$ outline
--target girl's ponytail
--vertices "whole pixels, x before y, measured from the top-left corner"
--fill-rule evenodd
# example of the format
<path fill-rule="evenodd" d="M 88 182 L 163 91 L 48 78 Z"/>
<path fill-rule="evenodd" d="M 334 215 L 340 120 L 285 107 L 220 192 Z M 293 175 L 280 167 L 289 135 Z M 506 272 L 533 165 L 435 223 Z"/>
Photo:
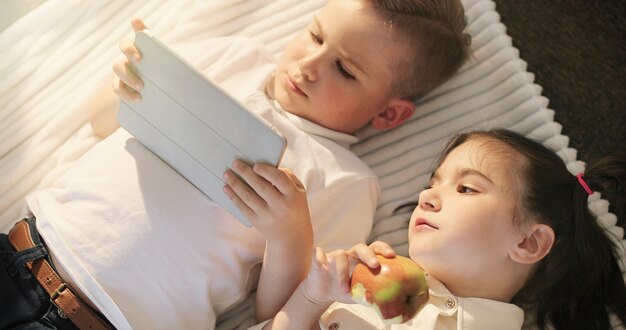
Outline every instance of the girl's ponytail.
<path fill-rule="evenodd" d="M 593 162 L 590 162 L 583 176 L 583 179 L 592 191 L 597 191 L 603 194 L 612 195 L 626 195 L 626 159 L 613 155 L 608 155 Z"/>
<path fill-rule="evenodd" d="M 595 309 L 590 316 L 587 311 L 581 311 L 585 317 L 591 317 L 595 314 L 602 318 L 604 305 L 620 319 L 622 324 L 626 325 L 626 291 L 624 273 L 626 269 L 626 265 L 622 264 L 620 269 L 620 261 L 619 251 L 625 252 L 622 247 L 618 246 L 611 240 L 596 235 L 589 237 L 591 245 L 589 247 L 594 254 L 593 262 L 594 272 L 598 285 L 593 289 L 598 291 L 593 293 L 590 298 L 596 295 L 597 299 L 590 299 L 590 303 L 596 303 Z M 596 220 L 589 211 L 587 202 L 588 192 L 585 188 L 585 184 L 592 192 L 598 192 L 606 196 L 622 196 L 626 194 L 626 159 L 613 155 L 608 155 L 589 162 L 585 173 L 577 177 L 579 184 L 576 191 L 574 205 L 578 211 L 573 215 L 578 219 L 574 221 L 583 221 L 587 223 L 597 224 Z M 602 328 L 609 329 L 611 324 L 602 322 Z M 605 237 L 609 234 L 599 226 L 601 230 L 600 234 Z M 609 247 L 611 254 L 604 252 Z M 611 245 L 606 248 L 607 242 Z M 616 241 L 620 241 L 619 236 Z"/>

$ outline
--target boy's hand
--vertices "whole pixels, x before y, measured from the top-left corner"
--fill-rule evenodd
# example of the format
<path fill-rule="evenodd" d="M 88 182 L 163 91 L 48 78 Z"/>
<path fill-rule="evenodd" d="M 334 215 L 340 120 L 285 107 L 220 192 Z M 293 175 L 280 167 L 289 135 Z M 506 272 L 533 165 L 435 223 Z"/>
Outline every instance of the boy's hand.
<path fill-rule="evenodd" d="M 391 247 L 386 243 L 377 240 L 368 246 L 364 244 L 357 244 L 348 251 L 342 250 L 336 250 L 326 254 L 320 247 L 316 248 L 313 258 L 312 266 L 304 283 L 304 294 L 308 300 L 319 305 L 328 305 L 335 301 L 346 303 L 353 303 L 350 291 L 350 281 L 351 271 L 356 263 L 360 261 L 366 264 L 373 269 L 380 267 L 380 263 L 375 256 L 378 254 L 387 257 L 392 257 L 396 255 Z"/>
<path fill-rule="evenodd" d="M 279 169 L 267 164 L 257 164 L 252 167 L 238 160 L 233 163 L 233 168 L 223 174 L 227 184 L 224 188 L 225 193 L 258 230 L 264 234 L 269 241 L 287 247 L 295 243 L 304 243 L 306 242 L 296 242 L 306 237 L 306 241 L 312 242 L 312 229 L 305 190 L 302 184 L 289 169 Z"/>
<path fill-rule="evenodd" d="M 135 46 L 132 40 L 125 38 L 119 42 L 120 49 L 125 56 L 126 57 L 113 63 L 113 70 L 115 74 L 113 84 L 113 91 L 122 99 L 135 102 L 142 100 L 139 92 L 144 86 L 143 81 L 130 69 L 130 63 L 139 63 L 142 56 L 140 52 Z M 138 32 L 147 28 L 143 21 L 137 18 L 130 21 L 134 32 Z"/>

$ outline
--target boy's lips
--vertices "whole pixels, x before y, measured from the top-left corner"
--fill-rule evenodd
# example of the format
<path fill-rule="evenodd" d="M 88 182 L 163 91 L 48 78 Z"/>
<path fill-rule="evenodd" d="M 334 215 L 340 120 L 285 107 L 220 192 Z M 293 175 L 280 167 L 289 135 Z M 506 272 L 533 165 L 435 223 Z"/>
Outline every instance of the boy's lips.
<path fill-rule="evenodd" d="M 308 97 L 301 89 L 297 83 L 291 79 L 289 75 L 287 73 L 285 76 L 285 84 L 289 90 L 295 93 L 305 97 Z"/>

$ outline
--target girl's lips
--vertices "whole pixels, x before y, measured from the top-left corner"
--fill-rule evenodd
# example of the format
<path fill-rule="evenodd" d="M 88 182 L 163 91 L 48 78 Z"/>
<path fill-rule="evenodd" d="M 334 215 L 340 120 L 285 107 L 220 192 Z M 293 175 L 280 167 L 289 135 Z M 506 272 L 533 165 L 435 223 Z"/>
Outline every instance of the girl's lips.
<path fill-rule="evenodd" d="M 291 78 L 286 73 L 285 78 L 285 84 L 289 90 L 290 90 L 295 93 L 305 97 L 307 97 L 307 96 Z"/>
<path fill-rule="evenodd" d="M 422 218 L 418 218 L 415 220 L 415 224 L 414 226 L 416 230 L 427 230 L 438 229 L 438 228 L 429 223 L 426 219 Z"/>

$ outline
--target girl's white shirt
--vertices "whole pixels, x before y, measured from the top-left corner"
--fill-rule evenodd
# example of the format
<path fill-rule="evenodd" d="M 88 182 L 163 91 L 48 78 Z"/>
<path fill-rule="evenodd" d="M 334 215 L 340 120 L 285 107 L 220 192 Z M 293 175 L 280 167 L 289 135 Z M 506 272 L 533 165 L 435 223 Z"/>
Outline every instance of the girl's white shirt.
<path fill-rule="evenodd" d="M 467 298 L 457 297 L 450 293 L 442 283 L 431 277 L 428 279 L 429 291 L 429 301 L 424 307 L 414 318 L 403 324 L 385 325 L 373 308 L 357 304 L 333 303 L 319 319 L 320 330 L 350 330 L 354 329 L 367 330 L 478 330 L 492 329 L 505 330 L 521 329 L 524 319 L 524 313 L 522 309 L 515 305 L 498 301 L 480 298 Z M 250 330 L 260 330 L 268 321 L 247 329 Z"/>
<path fill-rule="evenodd" d="M 454 329 L 473 330 L 496 329 L 500 330 L 515 329 L 521 329 L 524 319 L 524 313 L 522 309 L 515 305 L 498 301 L 480 298 L 469 298 L 457 297 L 450 293 L 442 283 L 429 276 L 428 281 L 430 297 L 427 305 L 411 320 L 403 324 L 387 327 L 372 309 L 363 305 L 334 303 L 320 318 L 320 329 L 388 329 L 399 330 L 418 329 L 422 330 L 433 329 Z"/>

